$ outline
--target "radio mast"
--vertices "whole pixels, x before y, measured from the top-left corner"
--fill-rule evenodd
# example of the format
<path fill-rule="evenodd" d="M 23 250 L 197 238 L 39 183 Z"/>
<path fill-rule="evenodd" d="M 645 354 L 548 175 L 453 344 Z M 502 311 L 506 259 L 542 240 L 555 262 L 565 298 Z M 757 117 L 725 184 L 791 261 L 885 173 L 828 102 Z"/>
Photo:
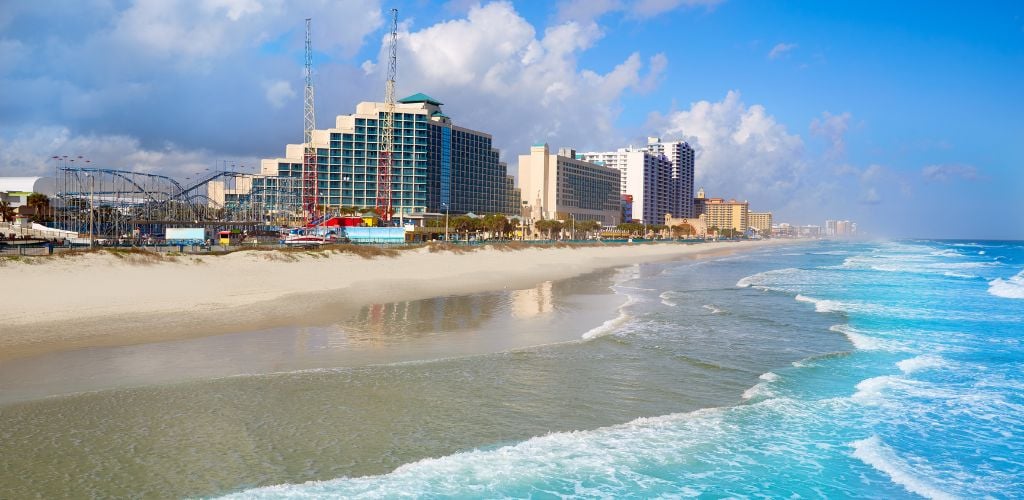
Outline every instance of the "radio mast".
<path fill-rule="evenodd" d="M 302 186 L 301 195 L 304 214 L 307 224 L 314 224 L 318 216 L 318 199 L 317 151 L 313 143 L 313 132 L 316 126 L 314 106 L 314 90 L 312 76 L 311 18 L 306 18 L 305 59 L 304 134 L 304 149 L 302 173 Z"/>
<path fill-rule="evenodd" d="M 394 130 L 394 114 L 396 106 L 395 83 L 397 68 L 397 9 L 391 9 L 392 17 L 392 27 L 389 44 L 389 59 L 385 89 L 385 110 L 383 114 L 383 119 L 379 121 L 380 145 L 377 181 L 377 194 L 376 211 L 381 220 L 385 222 L 390 222 L 392 215 L 392 177 Z"/>

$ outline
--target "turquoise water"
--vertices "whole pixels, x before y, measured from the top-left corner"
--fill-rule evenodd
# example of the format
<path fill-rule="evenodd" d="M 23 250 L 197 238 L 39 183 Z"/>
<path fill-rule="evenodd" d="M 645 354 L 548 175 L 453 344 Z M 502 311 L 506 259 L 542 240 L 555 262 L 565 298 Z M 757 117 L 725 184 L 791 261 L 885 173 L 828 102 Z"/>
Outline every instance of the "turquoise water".
<path fill-rule="evenodd" d="M 707 270 L 681 264 L 641 266 L 638 273 L 615 288 L 628 298 L 618 317 L 587 333 L 588 342 L 567 349 L 597 349 L 617 345 L 625 352 L 686 359 L 727 375 L 760 366 L 766 369 L 736 404 L 687 412 L 645 416 L 625 423 L 576 432 L 555 432 L 512 443 L 501 443 L 405 464 L 386 474 L 252 489 L 236 494 L 247 498 L 364 496 L 369 497 L 652 497 L 663 496 L 941 498 L 1024 497 L 1024 244 L 1017 242 L 907 241 L 863 244 L 826 243 L 756 253 L 706 264 Z M 828 355 L 819 353 L 838 337 L 849 341 Z M 761 336 L 772 334 L 770 353 L 755 348 Z M 673 381 L 682 390 L 694 382 L 682 377 Z M 612 371 L 618 362 L 611 355 L 603 360 Z M 791 343 L 777 333 L 793 330 Z M 736 279 L 734 286 L 715 281 Z"/>

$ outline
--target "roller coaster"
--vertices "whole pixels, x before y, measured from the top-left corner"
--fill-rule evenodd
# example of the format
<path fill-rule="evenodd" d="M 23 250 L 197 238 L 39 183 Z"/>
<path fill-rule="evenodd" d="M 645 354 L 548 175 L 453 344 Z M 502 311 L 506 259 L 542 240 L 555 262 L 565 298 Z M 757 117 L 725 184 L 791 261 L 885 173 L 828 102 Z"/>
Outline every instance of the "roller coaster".
<path fill-rule="evenodd" d="M 96 238 L 120 241 L 160 238 L 168 227 L 205 227 L 209 232 L 231 229 L 255 231 L 269 231 L 302 225 L 301 178 L 269 177 L 231 171 L 217 171 L 190 183 L 183 183 L 165 175 L 101 168 L 80 168 L 59 166 L 56 173 L 56 195 L 53 204 L 55 226 L 59 229 L 92 235 Z"/>

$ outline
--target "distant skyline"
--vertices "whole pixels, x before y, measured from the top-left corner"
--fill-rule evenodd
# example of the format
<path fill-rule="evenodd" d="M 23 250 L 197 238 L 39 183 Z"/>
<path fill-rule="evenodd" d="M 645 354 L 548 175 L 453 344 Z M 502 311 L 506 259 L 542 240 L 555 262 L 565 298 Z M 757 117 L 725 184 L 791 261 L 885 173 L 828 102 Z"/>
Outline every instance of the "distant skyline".
<path fill-rule="evenodd" d="M 224 159 L 255 167 L 259 158 L 283 156 L 285 144 L 302 141 L 302 40 L 305 17 L 313 17 L 318 127 L 333 127 L 334 115 L 351 113 L 358 101 L 383 99 L 382 50 L 389 8 L 399 8 L 398 94 L 426 93 L 440 100 L 455 123 L 490 133 L 514 173 L 516 158 L 536 142 L 593 152 L 646 143 L 646 136 L 688 140 L 697 149 L 696 184 L 712 196 L 750 200 L 752 210 L 773 210 L 776 222 L 823 224 L 826 219 L 850 219 L 869 234 L 898 237 L 1024 238 L 1024 3 L 991 1 L 968 7 L 953 2 L 759 3 L 710 0 L 577 0 L 554 2 L 305 1 L 264 0 L 134 1 L 85 0 L 61 2 L 4 2 L 0 12 L 0 176 L 52 174 L 52 154 L 82 154 L 99 166 L 154 171 L 184 177 Z"/>

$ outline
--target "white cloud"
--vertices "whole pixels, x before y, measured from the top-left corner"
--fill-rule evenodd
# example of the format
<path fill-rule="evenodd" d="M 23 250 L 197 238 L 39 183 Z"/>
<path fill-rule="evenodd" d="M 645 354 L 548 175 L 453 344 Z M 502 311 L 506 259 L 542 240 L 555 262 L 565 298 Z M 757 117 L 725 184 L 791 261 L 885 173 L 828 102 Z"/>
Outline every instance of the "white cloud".
<path fill-rule="evenodd" d="M 791 43 L 778 43 L 771 49 L 768 55 L 768 59 L 776 59 L 797 48 L 799 44 Z"/>
<path fill-rule="evenodd" d="M 848 111 L 838 115 L 834 115 L 826 111 L 822 113 L 822 117 L 813 119 L 810 125 L 810 130 L 812 134 L 822 137 L 829 141 L 830 146 L 826 156 L 835 159 L 841 158 L 845 153 L 845 135 L 849 128 L 849 122 L 852 116 Z"/>
<path fill-rule="evenodd" d="M 560 21 L 574 21 L 584 23 L 591 22 L 611 12 L 625 12 L 629 17 L 637 19 L 646 19 L 681 8 L 703 7 L 711 9 L 723 0 L 564 0 L 558 3 L 556 10 L 556 19 Z"/>
<path fill-rule="evenodd" d="M 655 116 L 654 121 L 662 137 L 687 139 L 696 151 L 696 183 L 705 187 L 709 196 L 716 196 L 755 199 L 767 207 L 780 207 L 789 202 L 801 186 L 801 177 L 806 167 L 803 142 L 799 135 L 792 134 L 760 105 L 745 106 L 738 91 L 730 91 L 723 100 L 716 102 L 700 101 L 692 104 L 689 110 L 675 112 L 663 117 Z"/>
<path fill-rule="evenodd" d="M 624 4 L 618 0 L 568 0 L 559 3 L 557 6 L 556 19 L 563 21 L 589 22 L 594 21 L 607 13 L 620 10 L 624 8 Z"/>
<path fill-rule="evenodd" d="M 668 60 L 660 54 L 650 58 L 650 69 L 645 74 L 643 58 L 634 53 L 605 74 L 577 67 L 577 55 L 591 47 L 603 35 L 596 24 L 571 21 L 548 27 L 540 37 L 532 25 L 518 14 L 510 3 L 498 2 L 479 7 L 472 7 L 465 18 L 447 21 L 416 31 L 399 33 L 398 94 L 423 92 L 447 103 L 446 112 L 458 124 L 493 134 L 505 158 L 514 166 L 514 157 L 539 140 L 551 142 L 553 147 L 572 146 L 580 149 L 606 147 L 619 141 L 613 124 L 620 110 L 619 100 L 626 90 L 639 91 L 652 89 Z M 383 64 L 366 65 L 378 79 Z M 378 61 L 385 57 L 383 45 Z"/>
<path fill-rule="evenodd" d="M 723 1 L 721 0 L 636 0 L 630 8 L 630 12 L 634 17 L 644 18 L 653 17 L 676 9 L 682 7 L 705 7 L 709 9 L 714 7 Z"/>
<path fill-rule="evenodd" d="M 280 80 L 264 83 L 265 95 L 268 102 L 275 108 L 281 108 L 290 101 L 296 97 L 296 92 L 293 88 L 291 82 Z"/>
<path fill-rule="evenodd" d="M 873 164 L 868 166 L 861 175 L 861 182 L 871 182 L 877 180 L 885 173 L 885 168 L 882 166 L 877 164 Z"/>
<path fill-rule="evenodd" d="M 185 65 L 226 58 L 239 49 L 255 47 L 290 31 L 297 36 L 304 35 L 304 27 L 297 29 L 306 17 L 313 18 L 313 42 L 318 51 L 339 51 L 350 56 L 360 48 L 366 35 L 375 31 L 383 22 L 379 1 L 342 0 L 338 1 L 318 0 L 296 3 L 279 0 L 139 0 L 117 16 L 110 34 L 111 41 L 126 47 L 134 47 L 150 57 L 175 61 Z"/>
<path fill-rule="evenodd" d="M 882 199 L 875 187 L 869 187 L 864 193 L 860 201 L 864 204 L 873 205 L 881 203 Z"/>
<path fill-rule="evenodd" d="M 208 150 L 184 150 L 173 144 L 168 143 L 159 148 L 143 148 L 137 138 L 123 135 L 74 135 L 67 127 L 51 126 L 35 128 L 15 134 L 9 138 L 0 137 L 0 176 L 54 175 L 55 167 L 51 156 L 67 155 L 71 157 L 83 157 L 76 166 L 86 166 L 170 175 L 182 178 L 214 165 L 219 158 Z M 234 159 L 241 164 L 257 166 L 255 157 L 240 160 Z"/>
<path fill-rule="evenodd" d="M 978 179 L 978 171 L 976 167 L 970 165 L 950 164 L 942 165 L 930 165 L 925 167 L 921 170 L 921 174 L 926 181 L 945 182 L 958 178 L 969 181 Z"/>

